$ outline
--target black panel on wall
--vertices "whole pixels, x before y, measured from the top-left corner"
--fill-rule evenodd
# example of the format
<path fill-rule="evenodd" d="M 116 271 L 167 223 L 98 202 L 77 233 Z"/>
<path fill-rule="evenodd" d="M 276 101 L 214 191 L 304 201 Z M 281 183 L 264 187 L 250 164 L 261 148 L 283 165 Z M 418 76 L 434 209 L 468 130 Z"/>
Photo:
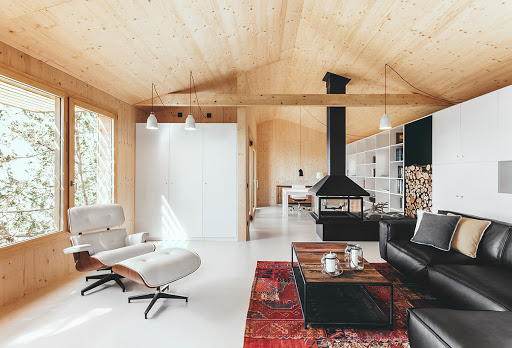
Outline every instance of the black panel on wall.
<path fill-rule="evenodd" d="M 432 164 L 432 115 L 405 125 L 405 159 L 404 157 L 405 166 L 416 165 L 423 165 Z"/>

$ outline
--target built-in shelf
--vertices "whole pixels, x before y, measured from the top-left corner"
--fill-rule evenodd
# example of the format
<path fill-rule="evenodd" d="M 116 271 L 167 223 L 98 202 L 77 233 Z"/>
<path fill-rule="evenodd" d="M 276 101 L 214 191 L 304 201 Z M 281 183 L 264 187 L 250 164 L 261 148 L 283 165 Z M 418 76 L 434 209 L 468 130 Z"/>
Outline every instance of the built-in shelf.
<path fill-rule="evenodd" d="M 398 142 L 398 133 L 404 133 L 404 127 L 400 126 L 360 140 L 347 145 L 347 175 L 359 185 L 369 192 L 375 199 L 376 202 L 388 202 L 388 211 L 403 212 L 404 197 L 402 193 L 404 189 L 404 182 L 403 177 L 398 178 L 399 169 L 404 176 L 404 164 L 403 160 L 397 161 L 397 149 L 401 149 L 403 155 L 404 146 L 403 138 Z M 364 197 L 365 209 L 372 205 L 369 197 Z"/>

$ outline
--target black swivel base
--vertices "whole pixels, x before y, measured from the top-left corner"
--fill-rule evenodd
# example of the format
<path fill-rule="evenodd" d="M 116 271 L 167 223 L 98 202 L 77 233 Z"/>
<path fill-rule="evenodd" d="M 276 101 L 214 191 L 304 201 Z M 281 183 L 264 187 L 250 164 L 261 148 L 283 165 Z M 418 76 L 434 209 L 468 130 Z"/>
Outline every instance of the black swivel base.
<path fill-rule="evenodd" d="M 125 287 L 123 283 L 122 283 L 120 279 L 124 277 L 114 273 L 111 270 L 111 273 L 105 275 L 105 274 L 89 276 L 86 276 L 86 282 L 90 279 L 99 279 L 99 280 L 92 284 L 81 290 L 81 295 L 84 296 L 84 293 L 105 283 L 111 281 L 115 281 L 121 288 L 124 293 L 125 291 Z"/>
<path fill-rule="evenodd" d="M 152 299 L 145 312 L 145 319 L 147 319 L 147 316 L 149 312 L 153 306 L 159 298 L 178 299 L 184 299 L 187 303 L 188 301 L 188 297 L 164 293 L 165 289 L 169 287 L 166 284 L 162 289 L 159 287 L 157 287 L 155 293 L 148 294 L 144 295 L 132 296 L 127 299 L 130 304 L 131 300 L 146 299 Z"/>

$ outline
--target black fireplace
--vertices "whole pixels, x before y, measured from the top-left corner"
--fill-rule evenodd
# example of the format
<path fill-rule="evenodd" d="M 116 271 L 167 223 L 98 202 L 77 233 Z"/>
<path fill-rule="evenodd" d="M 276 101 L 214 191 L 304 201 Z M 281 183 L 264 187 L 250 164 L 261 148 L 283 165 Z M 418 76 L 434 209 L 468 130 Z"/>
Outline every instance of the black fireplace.
<path fill-rule="evenodd" d="M 378 221 L 372 221 L 365 219 L 364 212 L 363 197 L 371 195 L 346 175 L 346 107 L 327 107 L 327 175 L 308 190 L 313 194 L 311 215 L 317 224 L 317 234 L 326 241 L 378 240 Z M 322 80 L 326 82 L 327 94 L 345 94 L 347 85 L 350 79 L 328 72 Z"/>

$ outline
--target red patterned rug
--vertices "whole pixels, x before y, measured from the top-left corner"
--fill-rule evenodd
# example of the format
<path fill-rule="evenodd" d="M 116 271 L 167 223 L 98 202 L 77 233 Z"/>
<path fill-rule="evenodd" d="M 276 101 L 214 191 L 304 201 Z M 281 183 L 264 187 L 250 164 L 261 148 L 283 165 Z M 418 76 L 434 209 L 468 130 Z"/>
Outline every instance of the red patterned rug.
<path fill-rule="evenodd" d="M 341 328 L 323 328 L 314 326 L 304 330 L 303 317 L 293 276 L 288 262 L 258 261 L 251 293 L 251 297 L 247 316 L 244 340 L 244 348 L 261 348 L 265 347 L 288 348 L 378 347 L 395 348 L 409 347 L 406 326 L 406 308 L 417 307 L 436 307 L 438 304 L 434 297 L 425 289 L 413 283 L 398 272 L 387 263 L 376 263 L 372 264 L 382 275 L 394 284 L 394 331 L 386 330 L 372 330 Z M 389 287 L 366 287 L 380 307 L 389 311 Z"/>

